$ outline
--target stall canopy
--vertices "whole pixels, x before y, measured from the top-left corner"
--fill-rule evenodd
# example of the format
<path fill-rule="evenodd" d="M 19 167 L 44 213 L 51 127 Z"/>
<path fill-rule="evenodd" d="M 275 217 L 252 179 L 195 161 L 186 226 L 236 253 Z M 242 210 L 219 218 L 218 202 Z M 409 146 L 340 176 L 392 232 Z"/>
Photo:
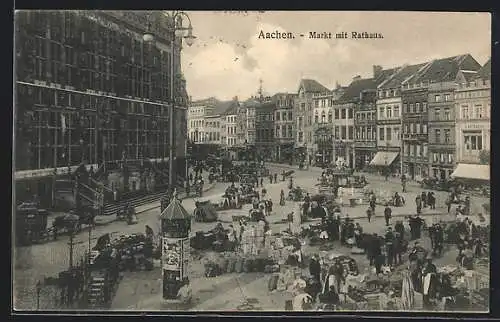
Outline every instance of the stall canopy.
<path fill-rule="evenodd" d="M 387 165 L 388 166 L 392 164 L 397 157 L 399 153 L 397 152 L 386 152 L 380 151 L 382 152 L 377 152 L 375 156 L 371 162 L 370 161 L 370 165 L 375 166 L 383 166 Z"/>
<path fill-rule="evenodd" d="M 479 180 L 490 181 L 490 165 L 470 164 L 458 164 L 451 176 L 452 178 L 463 179 L 468 179 Z"/>

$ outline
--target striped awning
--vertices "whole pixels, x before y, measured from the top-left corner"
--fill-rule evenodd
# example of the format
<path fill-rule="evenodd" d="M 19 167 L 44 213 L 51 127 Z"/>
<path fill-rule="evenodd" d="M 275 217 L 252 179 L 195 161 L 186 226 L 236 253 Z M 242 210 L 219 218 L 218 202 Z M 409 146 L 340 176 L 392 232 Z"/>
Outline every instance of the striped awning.
<path fill-rule="evenodd" d="M 375 156 L 370 163 L 370 165 L 375 166 L 389 166 L 394 162 L 397 157 L 399 153 L 400 152 L 391 152 L 379 151 L 381 152 L 377 152 Z"/>
<path fill-rule="evenodd" d="M 462 164 L 458 164 L 451 176 L 452 178 L 465 179 L 481 180 L 488 181 L 490 180 L 490 165 L 470 164 L 466 164 L 460 163 Z"/>

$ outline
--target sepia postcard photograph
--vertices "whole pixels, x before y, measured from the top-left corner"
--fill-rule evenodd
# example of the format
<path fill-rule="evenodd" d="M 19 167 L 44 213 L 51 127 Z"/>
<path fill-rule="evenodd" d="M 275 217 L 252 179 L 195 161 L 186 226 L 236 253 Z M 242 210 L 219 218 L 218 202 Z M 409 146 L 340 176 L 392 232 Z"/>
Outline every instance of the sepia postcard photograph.
<path fill-rule="evenodd" d="M 14 85 L 12 177 L 12 306 L 14 312 L 170 312 L 257 311 L 398 312 L 490 312 L 490 214 L 491 14 L 483 12 L 295 11 L 178 11 L 18 10 L 14 18 Z"/>

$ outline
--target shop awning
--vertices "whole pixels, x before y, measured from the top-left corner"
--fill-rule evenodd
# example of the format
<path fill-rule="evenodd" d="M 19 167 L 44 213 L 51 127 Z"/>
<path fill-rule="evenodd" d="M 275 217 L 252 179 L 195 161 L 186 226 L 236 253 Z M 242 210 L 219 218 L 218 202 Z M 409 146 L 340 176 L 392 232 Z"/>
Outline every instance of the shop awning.
<path fill-rule="evenodd" d="M 460 163 L 462 164 L 458 164 L 451 176 L 453 178 L 471 179 L 475 180 L 479 180 L 490 181 L 490 165 L 470 164 L 466 164 Z"/>
<path fill-rule="evenodd" d="M 370 163 L 370 165 L 375 166 L 388 166 L 392 164 L 398 156 L 399 152 L 386 152 L 380 151 L 382 152 L 377 152 L 374 158 L 373 159 Z"/>

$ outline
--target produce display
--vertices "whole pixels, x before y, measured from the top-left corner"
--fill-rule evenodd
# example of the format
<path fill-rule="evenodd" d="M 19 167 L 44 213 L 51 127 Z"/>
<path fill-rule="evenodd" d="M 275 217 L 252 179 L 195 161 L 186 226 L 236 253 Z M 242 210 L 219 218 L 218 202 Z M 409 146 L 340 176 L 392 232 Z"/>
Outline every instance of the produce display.
<path fill-rule="evenodd" d="M 343 255 L 336 257 L 331 260 L 330 265 L 334 265 L 338 264 L 342 265 L 349 275 L 357 276 L 359 273 L 358 267 L 356 262 L 353 258 L 346 256 Z"/>

